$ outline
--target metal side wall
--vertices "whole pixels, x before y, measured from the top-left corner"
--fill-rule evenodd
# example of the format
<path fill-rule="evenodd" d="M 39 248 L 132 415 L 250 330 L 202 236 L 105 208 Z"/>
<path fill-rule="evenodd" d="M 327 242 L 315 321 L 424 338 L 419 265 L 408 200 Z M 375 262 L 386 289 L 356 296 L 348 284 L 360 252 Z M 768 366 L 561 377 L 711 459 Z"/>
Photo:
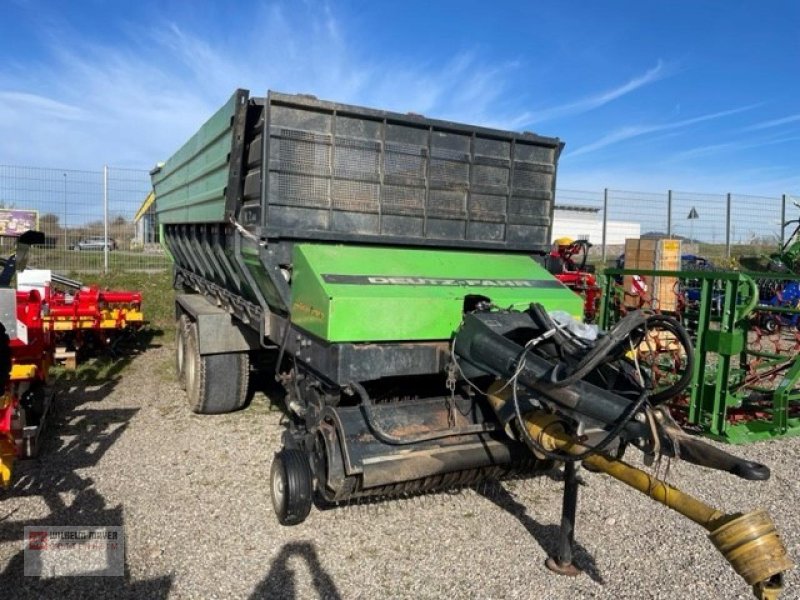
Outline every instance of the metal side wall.
<path fill-rule="evenodd" d="M 217 111 L 171 158 L 150 173 L 157 199 L 156 210 L 159 222 L 163 224 L 180 223 L 201 223 L 226 221 L 231 216 L 240 188 L 243 137 L 247 111 L 248 91 L 238 89 L 224 106 Z"/>
<path fill-rule="evenodd" d="M 243 216 L 243 182 L 248 149 L 256 122 L 261 114 L 261 104 L 249 100 L 247 90 L 237 90 L 224 106 L 202 126 L 196 134 L 162 165 L 153 170 L 151 175 L 156 196 L 156 208 L 162 231 L 162 241 L 175 263 L 181 285 L 210 296 L 251 321 L 256 317 L 263 323 L 263 313 L 268 306 L 286 311 L 285 301 L 261 261 L 262 246 L 258 241 L 237 231 L 233 221 L 248 223 Z"/>
<path fill-rule="evenodd" d="M 262 223 L 269 238 L 423 246 L 534 252 L 549 249 L 557 162 L 563 145 L 560 139 L 473 126 L 317 100 L 313 97 L 270 92 L 265 100 L 262 186 Z"/>
<path fill-rule="evenodd" d="M 550 310 L 563 310 L 578 318 L 582 316 L 582 299 L 559 282 L 531 257 L 522 255 L 422 249 L 311 244 L 295 244 L 294 251 L 292 289 L 292 320 L 295 325 L 329 342 L 433 341 L 450 339 L 462 321 L 466 296 L 482 296 L 501 308 L 523 308 L 533 302 L 540 303 Z"/>

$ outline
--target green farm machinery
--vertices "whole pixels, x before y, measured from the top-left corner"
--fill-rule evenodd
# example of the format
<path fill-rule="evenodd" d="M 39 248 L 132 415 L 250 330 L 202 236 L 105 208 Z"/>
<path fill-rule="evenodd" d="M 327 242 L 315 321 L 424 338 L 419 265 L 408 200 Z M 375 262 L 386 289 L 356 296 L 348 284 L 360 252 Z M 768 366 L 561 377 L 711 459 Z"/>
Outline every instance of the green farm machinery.
<path fill-rule="evenodd" d="M 671 399 L 672 410 L 683 426 L 717 440 L 732 443 L 742 443 L 800 434 L 800 308 L 794 293 L 800 283 L 800 276 L 730 271 L 664 271 L 609 269 L 603 273 L 608 283 L 604 291 L 600 322 L 603 327 L 610 327 L 631 310 L 648 309 L 663 313 L 681 322 L 691 342 L 692 351 L 687 353 L 673 335 L 652 336 L 636 349 L 637 358 L 651 375 L 656 387 L 671 386 L 679 379 L 689 384 Z M 633 277 L 668 290 L 658 299 L 636 290 L 626 289 L 623 283 Z"/>
<path fill-rule="evenodd" d="M 571 557 L 577 495 L 576 465 L 582 462 L 665 504 L 707 529 L 715 545 L 760 598 L 776 598 L 791 562 L 766 513 L 725 514 L 622 461 L 624 448 L 632 447 L 651 457 L 661 453 L 749 480 L 768 479 L 768 467 L 736 457 L 682 432 L 663 405 L 690 385 L 681 378 L 664 386 L 628 356 L 652 331 L 676 334 L 692 350 L 680 323 L 644 310 L 632 310 L 594 338 L 579 326 L 584 301 L 549 274 L 542 264 L 550 247 L 556 167 L 563 144 L 557 139 L 428 119 L 273 92 L 258 98 L 240 89 L 176 154 L 151 172 L 162 239 L 173 260 L 178 332 L 176 346 L 177 370 L 194 412 L 219 413 L 241 409 L 247 402 L 251 361 L 269 356 L 285 393 L 286 430 L 269 475 L 272 503 L 279 521 L 287 526 L 303 522 L 313 505 L 445 489 L 474 483 L 484 478 L 542 473 L 564 464 L 565 488 L 559 551 L 547 563 L 557 573 L 574 573 Z"/>

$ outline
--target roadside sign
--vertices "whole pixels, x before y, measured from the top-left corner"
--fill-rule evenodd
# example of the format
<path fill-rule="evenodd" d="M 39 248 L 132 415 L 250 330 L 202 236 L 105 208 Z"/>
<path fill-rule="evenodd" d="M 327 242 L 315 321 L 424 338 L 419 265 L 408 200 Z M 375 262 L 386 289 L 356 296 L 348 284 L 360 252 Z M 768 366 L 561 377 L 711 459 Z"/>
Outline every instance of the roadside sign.
<path fill-rule="evenodd" d="M 0 236 L 6 236 L 17 237 L 26 232 L 26 231 L 38 229 L 38 218 L 39 214 L 37 210 L 15 209 L 0 209 Z"/>

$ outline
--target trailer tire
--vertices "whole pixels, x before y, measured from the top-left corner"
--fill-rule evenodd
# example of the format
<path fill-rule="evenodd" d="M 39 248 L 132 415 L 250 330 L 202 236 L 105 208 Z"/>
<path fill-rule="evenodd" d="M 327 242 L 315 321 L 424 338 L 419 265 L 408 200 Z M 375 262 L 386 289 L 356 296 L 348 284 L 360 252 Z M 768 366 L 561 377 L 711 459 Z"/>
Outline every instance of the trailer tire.
<path fill-rule="evenodd" d="M 186 371 L 186 358 L 187 356 L 186 349 L 188 334 L 188 330 L 192 323 L 186 314 L 181 314 L 176 323 L 176 375 L 181 389 L 187 390 Z"/>
<path fill-rule="evenodd" d="M 306 453 L 297 449 L 285 448 L 275 454 L 272 462 L 270 474 L 270 489 L 273 508 L 280 524 L 286 526 L 296 525 L 303 522 L 310 512 L 313 501 L 313 488 L 312 475 L 308 457 Z"/>
<path fill-rule="evenodd" d="M 227 413 L 243 408 L 248 397 L 250 362 L 248 352 L 236 352 L 207 355 L 200 355 L 199 350 L 197 323 L 191 322 L 186 329 L 186 337 L 184 367 L 188 399 L 193 412 L 200 414 L 220 414 Z"/>

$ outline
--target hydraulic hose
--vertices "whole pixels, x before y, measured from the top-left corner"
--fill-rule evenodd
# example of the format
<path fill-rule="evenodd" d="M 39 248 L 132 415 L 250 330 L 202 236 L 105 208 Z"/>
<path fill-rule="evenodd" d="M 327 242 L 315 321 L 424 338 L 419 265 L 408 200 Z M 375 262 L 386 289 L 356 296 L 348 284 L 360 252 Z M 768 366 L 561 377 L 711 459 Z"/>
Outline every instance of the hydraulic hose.
<path fill-rule="evenodd" d="M 644 341 L 644 337 L 648 335 L 648 330 L 652 328 L 668 332 L 674 335 L 685 353 L 686 368 L 676 382 L 666 388 L 650 394 L 648 399 L 653 404 L 659 404 L 676 396 L 682 392 L 690 385 L 692 376 L 692 367 L 694 360 L 694 347 L 687 331 L 675 318 L 661 314 L 654 314 L 647 318 L 644 334 L 637 346 Z"/>
<path fill-rule="evenodd" d="M 606 335 L 599 339 L 595 345 L 577 364 L 562 375 L 561 371 L 566 370 L 563 364 L 556 365 L 551 371 L 549 383 L 555 387 L 567 387 L 584 378 L 597 368 L 612 358 L 620 343 L 627 339 L 637 328 L 647 325 L 647 315 L 641 311 L 633 311 L 620 320 Z"/>
<path fill-rule="evenodd" d="M 618 358 L 615 352 L 621 342 L 630 337 L 635 347 L 641 344 L 651 328 L 667 331 L 676 337 L 686 356 L 685 361 L 689 366 L 693 363 L 694 353 L 692 341 L 684 327 L 675 318 L 661 314 L 649 314 L 638 310 L 628 314 L 581 359 L 579 363 L 561 377 L 560 372 L 567 369 L 562 365 L 554 367 L 549 380 L 555 387 L 563 387 L 574 384 L 578 380 L 585 377 L 600 365 Z M 555 328 L 556 332 L 554 337 L 564 353 L 574 356 L 581 351 L 574 338 L 555 326 L 554 322 L 541 305 L 533 304 L 529 312 L 535 323 L 546 330 Z M 691 368 L 686 368 L 676 382 L 666 388 L 650 394 L 648 398 L 652 404 L 658 404 L 672 398 L 686 389 L 691 382 Z M 637 329 L 641 330 L 642 336 L 636 336 Z"/>

